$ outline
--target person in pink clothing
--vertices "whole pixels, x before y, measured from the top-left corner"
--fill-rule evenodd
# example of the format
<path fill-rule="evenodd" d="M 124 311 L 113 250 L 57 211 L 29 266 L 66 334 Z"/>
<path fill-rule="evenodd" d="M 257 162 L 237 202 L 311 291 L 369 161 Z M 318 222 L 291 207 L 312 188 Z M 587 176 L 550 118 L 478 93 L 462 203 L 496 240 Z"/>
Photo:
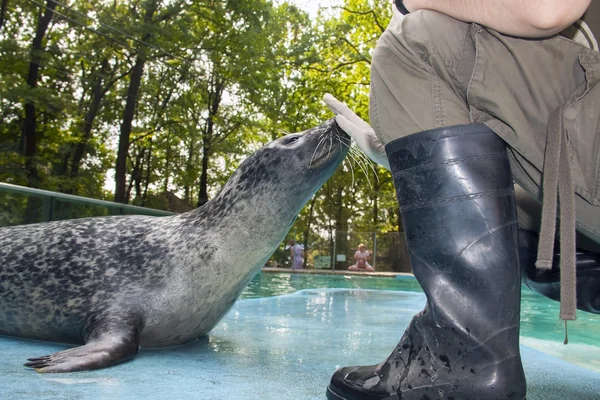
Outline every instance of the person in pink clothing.
<path fill-rule="evenodd" d="M 374 271 L 374 268 L 368 263 L 368 259 L 369 259 L 371 255 L 369 251 L 367 250 L 365 245 L 361 243 L 358 248 L 354 255 L 355 264 L 350 266 L 347 270 L 354 271 Z"/>

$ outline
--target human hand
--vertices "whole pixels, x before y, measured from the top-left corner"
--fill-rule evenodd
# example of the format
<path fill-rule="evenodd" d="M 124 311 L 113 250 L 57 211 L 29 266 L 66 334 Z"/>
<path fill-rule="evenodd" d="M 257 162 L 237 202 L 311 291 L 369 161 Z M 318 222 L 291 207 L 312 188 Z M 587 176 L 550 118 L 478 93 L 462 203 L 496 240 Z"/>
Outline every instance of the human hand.
<path fill-rule="evenodd" d="M 339 101 L 330 94 L 326 94 L 323 99 L 327 105 L 336 116 L 336 121 L 341 128 L 343 130 L 355 140 L 358 146 L 371 160 L 389 170 L 390 170 L 389 164 L 383 143 L 379 140 L 371 126 L 355 114 L 346 104 Z"/>

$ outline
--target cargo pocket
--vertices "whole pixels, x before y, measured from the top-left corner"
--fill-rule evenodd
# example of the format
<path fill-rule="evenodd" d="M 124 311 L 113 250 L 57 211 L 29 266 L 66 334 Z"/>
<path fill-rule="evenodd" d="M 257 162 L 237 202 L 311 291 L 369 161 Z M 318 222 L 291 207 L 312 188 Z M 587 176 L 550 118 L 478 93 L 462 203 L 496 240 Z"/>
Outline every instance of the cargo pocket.
<path fill-rule="evenodd" d="M 590 51 L 591 54 L 581 54 L 578 59 L 585 72 L 586 80 L 586 87 L 582 94 L 577 96 L 570 101 L 564 111 L 563 116 L 564 126 L 567 132 L 569 146 L 571 153 L 571 161 L 572 175 L 575 193 L 591 204 L 600 207 L 600 77 L 600 54 Z"/>

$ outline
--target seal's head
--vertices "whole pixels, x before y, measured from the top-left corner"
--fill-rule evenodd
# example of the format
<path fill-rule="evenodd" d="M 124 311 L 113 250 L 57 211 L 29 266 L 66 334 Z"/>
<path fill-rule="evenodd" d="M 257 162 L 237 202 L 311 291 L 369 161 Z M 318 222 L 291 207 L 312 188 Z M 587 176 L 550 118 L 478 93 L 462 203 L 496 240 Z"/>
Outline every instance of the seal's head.
<path fill-rule="evenodd" d="M 332 119 L 316 127 L 300 133 L 289 134 L 268 144 L 242 163 L 236 174 L 231 178 L 231 183 L 242 184 L 252 191 L 254 196 L 260 196 L 260 192 L 264 192 L 265 196 L 272 200 L 260 200 L 261 204 L 279 201 L 297 205 L 291 212 L 296 215 L 305 204 L 333 173 L 347 154 L 350 144 L 350 138 L 340 129 L 335 120 Z"/>
<path fill-rule="evenodd" d="M 201 213 L 203 219 L 217 225 L 226 219 L 229 230 L 236 224 L 230 220 L 236 217 L 240 229 L 248 230 L 248 225 L 254 221 L 254 229 L 252 234 L 274 236 L 275 244 L 281 240 L 304 205 L 335 171 L 346 155 L 350 146 L 350 138 L 339 127 L 333 118 L 316 127 L 300 133 L 289 134 L 269 143 L 244 161 L 213 200 L 206 204 Z"/>

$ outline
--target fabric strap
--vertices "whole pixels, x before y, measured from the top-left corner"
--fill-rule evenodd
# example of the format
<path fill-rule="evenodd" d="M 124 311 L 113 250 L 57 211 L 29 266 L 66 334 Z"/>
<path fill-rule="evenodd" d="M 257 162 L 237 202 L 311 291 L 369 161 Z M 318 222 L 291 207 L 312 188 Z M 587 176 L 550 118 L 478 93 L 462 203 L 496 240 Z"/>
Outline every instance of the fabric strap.
<path fill-rule="evenodd" d="M 542 187 L 543 194 L 542 217 L 536 267 L 543 269 L 551 269 L 552 265 L 556 226 L 557 205 L 559 209 L 560 239 L 560 319 L 565 320 L 576 320 L 576 244 L 575 239 L 576 229 L 575 198 L 571 174 L 569 154 L 567 143 L 568 135 L 562 124 L 563 108 L 561 106 L 551 114 L 548 123 Z"/>

